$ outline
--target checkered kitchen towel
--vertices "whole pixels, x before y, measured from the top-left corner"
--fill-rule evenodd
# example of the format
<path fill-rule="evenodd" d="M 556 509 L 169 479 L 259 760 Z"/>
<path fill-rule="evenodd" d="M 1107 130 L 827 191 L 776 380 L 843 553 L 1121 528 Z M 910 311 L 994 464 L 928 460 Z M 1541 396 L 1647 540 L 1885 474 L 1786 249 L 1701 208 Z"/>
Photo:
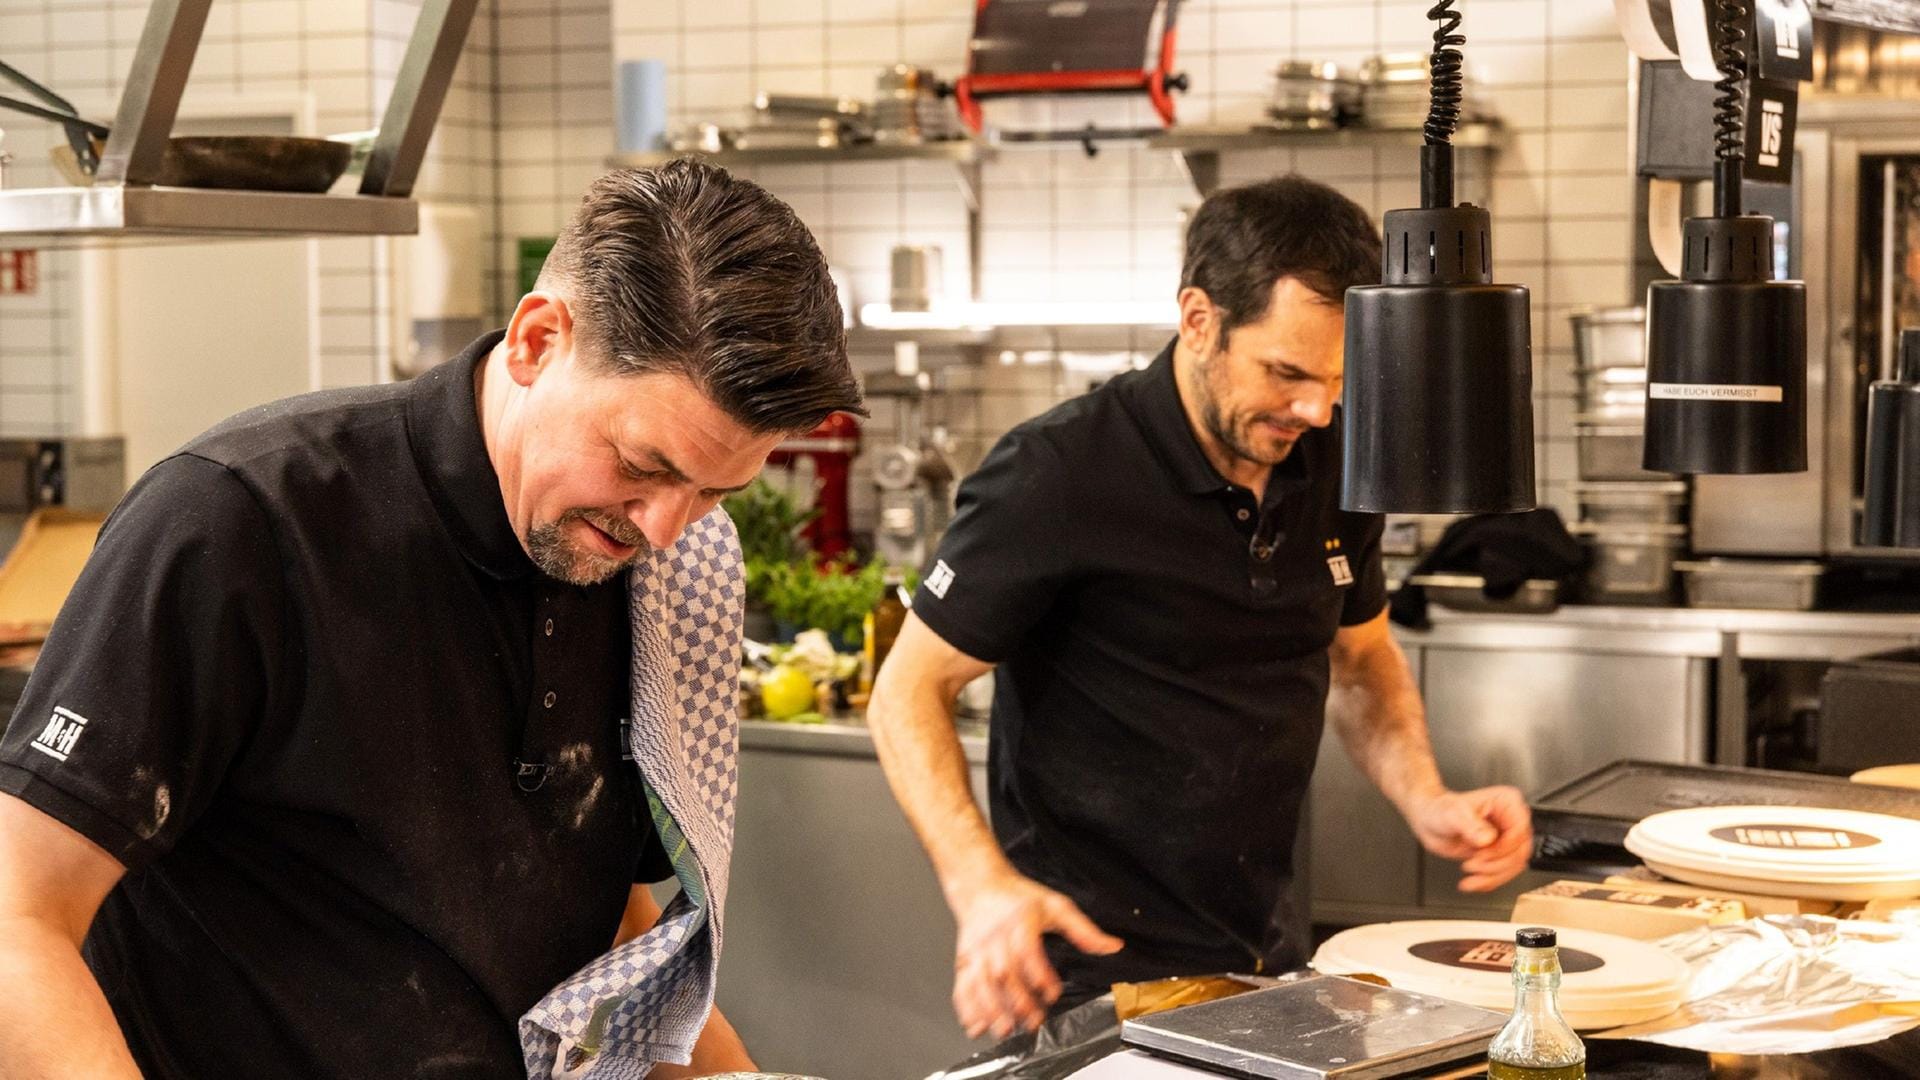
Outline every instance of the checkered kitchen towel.
<path fill-rule="evenodd" d="M 662 843 L 672 857 L 682 888 L 650 931 L 598 958 L 542 999 L 519 1022 L 529 1079 L 640 1080 L 658 1062 L 685 1064 L 712 1008 L 719 960 L 737 784 L 738 672 L 744 598 L 740 549 L 734 525 L 718 508 L 689 528 L 676 545 L 636 564 L 629 573 L 633 649 L 630 745 Z"/>

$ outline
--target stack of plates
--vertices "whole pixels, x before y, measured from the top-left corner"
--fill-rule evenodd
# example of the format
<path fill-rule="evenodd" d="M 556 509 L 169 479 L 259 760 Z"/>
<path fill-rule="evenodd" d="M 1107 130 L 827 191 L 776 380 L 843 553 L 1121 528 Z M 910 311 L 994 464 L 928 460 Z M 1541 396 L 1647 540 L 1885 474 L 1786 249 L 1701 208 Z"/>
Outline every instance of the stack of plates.
<path fill-rule="evenodd" d="M 1317 951 L 1310 966 L 1326 974 L 1375 975 L 1397 988 L 1492 1009 L 1511 1011 L 1515 997 L 1511 974 L 1515 934 L 1521 923 L 1435 920 L 1382 923 L 1347 930 L 1333 936 Z M 1596 1030 L 1643 1022 L 1668 1014 L 1683 1004 L 1689 971 L 1684 962 L 1653 945 L 1606 933 L 1561 928 L 1558 932 L 1563 979 L 1558 998 L 1563 1015 L 1575 1029 Z"/>
<path fill-rule="evenodd" d="M 1676 810 L 1648 816 L 1628 831 L 1624 846 L 1658 873 L 1690 884 L 1771 895 L 1846 901 L 1920 897 L 1920 822 L 1876 813 L 1802 806 L 1715 806 Z"/>

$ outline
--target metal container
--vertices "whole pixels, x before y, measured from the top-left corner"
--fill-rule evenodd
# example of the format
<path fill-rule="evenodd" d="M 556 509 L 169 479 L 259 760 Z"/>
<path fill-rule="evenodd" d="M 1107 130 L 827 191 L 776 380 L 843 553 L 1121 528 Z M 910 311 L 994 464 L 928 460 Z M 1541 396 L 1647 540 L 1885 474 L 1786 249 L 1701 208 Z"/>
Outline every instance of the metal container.
<path fill-rule="evenodd" d="M 891 280 L 890 305 L 894 311 L 924 312 L 930 310 L 940 290 L 941 268 L 941 249 L 936 245 L 899 244 L 891 249 Z"/>
<path fill-rule="evenodd" d="M 1321 61 L 1285 61 L 1275 68 L 1273 93 L 1266 112 L 1276 126 L 1299 129 L 1322 129 L 1336 127 L 1357 118 L 1361 108 L 1363 85 L 1358 79 L 1347 74 L 1337 64 Z"/>
<path fill-rule="evenodd" d="M 1367 59 L 1362 66 L 1361 77 L 1364 87 L 1362 111 L 1365 125 L 1386 128 L 1418 128 L 1424 123 L 1429 109 L 1429 86 L 1431 58 L 1428 53 L 1378 54 Z"/>
<path fill-rule="evenodd" d="M 1668 479 L 1671 475 L 1643 469 L 1644 429 L 1635 422 L 1623 422 L 1623 418 L 1576 416 L 1575 430 L 1580 479 L 1584 481 L 1630 481 Z"/>
<path fill-rule="evenodd" d="M 1810 610 L 1815 606 L 1819 580 L 1825 569 L 1822 563 L 1809 560 L 1780 561 L 1725 558 L 1679 562 L 1676 567 L 1682 573 L 1688 606 L 1782 610 Z"/>
<path fill-rule="evenodd" d="M 1687 529 L 1682 525 L 1633 524 L 1580 522 L 1570 525 L 1568 530 L 1589 548 L 1590 558 L 1584 579 L 1586 600 L 1597 603 L 1664 605 L 1671 602 L 1677 555 L 1686 542 Z"/>
<path fill-rule="evenodd" d="M 1576 411 L 1597 419 L 1617 419 L 1630 420 L 1642 427 L 1646 401 L 1646 377 L 1644 368 L 1626 367 L 1610 367 L 1577 371 Z"/>
<path fill-rule="evenodd" d="M 885 144 L 906 145 L 961 137 L 957 119 L 949 102 L 940 96 L 938 82 L 931 71 L 899 63 L 883 70 L 876 80 L 876 98 L 869 113 L 874 141 Z"/>
<path fill-rule="evenodd" d="M 1484 591 L 1485 579 L 1479 575 L 1448 573 L 1430 573 L 1409 576 L 1404 584 L 1422 587 L 1431 601 L 1447 608 L 1461 611 L 1518 614 L 1535 614 L 1552 612 L 1559 606 L 1559 583 L 1550 579 L 1528 579 L 1512 596 L 1502 599 L 1489 598 Z"/>
<path fill-rule="evenodd" d="M 1570 316 L 1577 366 L 1582 372 L 1608 368 L 1646 368 L 1645 309 L 1638 307 L 1579 312 Z"/>
<path fill-rule="evenodd" d="M 1683 480 L 1667 481 L 1580 482 L 1571 486 L 1579 502 L 1582 521 L 1605 524 L 1677 524 L 1682 522 L 1687 499 L 1687 485 Z"/>

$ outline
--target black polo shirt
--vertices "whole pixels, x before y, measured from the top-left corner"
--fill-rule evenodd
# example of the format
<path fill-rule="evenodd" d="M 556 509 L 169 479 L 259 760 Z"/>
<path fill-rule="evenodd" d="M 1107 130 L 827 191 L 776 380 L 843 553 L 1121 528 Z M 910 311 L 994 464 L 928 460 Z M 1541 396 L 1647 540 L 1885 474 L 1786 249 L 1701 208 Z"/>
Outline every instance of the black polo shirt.
<path fill-rule="evenodd" d="M 1090 990 L 1118 981 L 1217 971 L 1279 970 L 1302 962 L 1304 942 L 1287 898 L 1295 833 L 1322 729 L 1329 678 L 1328 648 L 1338 628 L 1367 621 L 1385 608 L 1379 517 L 1340 511 L 1340 427 L 1309 431 L 1271 475 L 1263 503 L 1227 481 L 1206 460 L 1179 401 L 1169 346 L 1147 370 L 1127 373 L 1010 431 L 958 491 L 958 509 L 913 609 L 941 638 L 973 657 L 998 664 L 990 736 L 990 806 L 993 828 L 1015 867 L 1076 900 L 1095 922 L 1128 942 L 1114 957 L 1088 957 L 1050 937 L 1049 954 L 1069 982 Z"/>
<path fill-rule="evenodd" d="M 123 862 L 129 872 L 103 903 L 84 951 L 147 1077 L 523 1078 L 516 1022 L 544 993 L 610 947 L 632 883 L 671 877 L 621 751 L 619 719 L 628 713 L 629 634 L 623 581 L 582 589 L 538 575 L 511 530 L 478 426 L 472 374 L 499 335 L 409 384 L 314 393 L 235 416 L 146 473 L 115 510 L 52 632 L 0 747 L 0 787 L 73 827 Z"/>

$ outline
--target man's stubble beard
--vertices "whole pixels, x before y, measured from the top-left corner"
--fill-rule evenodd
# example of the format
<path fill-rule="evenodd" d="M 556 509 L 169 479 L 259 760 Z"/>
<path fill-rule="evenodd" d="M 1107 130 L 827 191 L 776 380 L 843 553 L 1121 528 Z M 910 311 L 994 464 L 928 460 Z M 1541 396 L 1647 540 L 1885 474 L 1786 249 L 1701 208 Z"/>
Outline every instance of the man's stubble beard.
<path fill-rule="evenodd" d="M 592 512 L 576 508 L 565 512 L 556 521 L 533 527 L 527 535 L 527 546 L 530 558 L 541 572 L 554 579 L 577 586 L 597 585 L 608 580 L 652 552 L 651 544 L 629 523 L 604 518 Z M 623 559 L 614 559 L 584 549 L 566 537 L 565 526 L 576 520 L 585 521 L 607 533 L 620 543 L 635 546 L 634 554 Z"/>

